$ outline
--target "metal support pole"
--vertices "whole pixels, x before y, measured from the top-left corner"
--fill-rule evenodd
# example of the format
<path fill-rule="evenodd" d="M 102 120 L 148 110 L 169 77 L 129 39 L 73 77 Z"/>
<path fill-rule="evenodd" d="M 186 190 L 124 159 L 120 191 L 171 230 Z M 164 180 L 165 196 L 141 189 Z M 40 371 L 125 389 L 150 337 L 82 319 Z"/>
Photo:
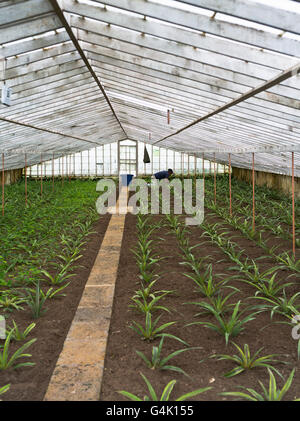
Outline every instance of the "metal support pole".
<path fill-rule="evenodd" d="M 183 154 L 181 151 L 180 155 L 181 153 L 181 175 L 183 175 Z"/>
<path fill-rule="evenodd" d="M 146 163 L 144 163 L 144 177 L 146 174 Z M 146 146 L 146 143 L 142 143 L 144 144 L 144 150 Z"/>
<path fill-rule="evenodd" d="M 97 147 L 95 147 L 95 175 L 97 178 Z"/>
<path fill-rule="evenodd" d="M 295 259 L 295 192 L 294 173 L 294 152 L 292 152 L 292 226 L 293 244 L 293 253 Z"/>
<path fill-rule="evenodd" d="M 52 190 L 54 193 L 54 152 L 52 155 Z"/>
<path fill-rule="evenodd" d="M 252 226 L 253 232 L 255 229 L 255 180 L 254 163 L 254 151 L 252 154 L 252 178 L 253 196 L 252 200 L 253 204 L 253 217 Z"/>
<path fill-rule="evenodd" d="M 24 170 L 25 180 L 25 205 L 27 208 L 27 155 L 25 152 L 25 166 Z"/>
<path fill-rule="evenodd" d="M 69 176 L 69 168 L 68 159 L 68 155 L 66 155 L 66 176 L 67 180 Z"/>
<path fill-rule="evenodd" d="M 61 161 L 62 166 L 61 164 L 62 168 L 62 186 L 64 182 L 64 164 L 63 160 L 64 161 L 62 156 L 62 163 Z"/>
<path fill-rule="evenodd" d="M 43 189 L 43 180 L 42 182 L 43 178 L 43 173 L 42 158 L 42 153 L 41 156 L 41 179 L 40 177 L 41 183 L 41 195 L 42 197 Z"/>
<path fill-rule="evenodd" d="M 173 151 L 173 169 L 174 167 L 173 171 L 175 172 L 176 171 L 175 156 L 175 151 Z"/>
<path fill-rule="evenodd" d="M 140 142 L 136 141 L 136 177 L 138 177 L 139 173 L 139 143 Z"/>
<path fill-rule="evenodd" d="M 228 154 L 229 158 L 229 204 L 230 212 L 230 216 L 232 216 L 232 205 L 231 188 L 231 155 L 230 153 Z"/>
<path fill-rule="evenodd" d="M 205 163 L 204 158 L 204 154 L 203 152 L 202 159 L 202 164 L 203 180 L 203 194 L 205 194 Z"/>
<path fill-rule="evenodd" d="M 112 161 L 111 154 L 112 156 L 111 151 L 111 142 L 109 145 L 110 149 L 109 147 L 110 153 L 110 161 L 109 159 L 110 165 L 110 175 L 112 175 Z"/>
<path fill-rule="evenodd" d="M 103 172 L 103 177 L 104 175 L 104 144 L 102 147 L 102 158 L 103 166 L 102 164 Z"/>
<path fill-rule="evenodd" d="M 158 150 L 159 154 L 159 167 L 158 171 L 161 171 L 161 156 L 160 151 L 161 153 L 161 149 L 160 146 Z"/>
<path fill-rule="evenodd" d="M 119 178 L 120 175 L 120 141 L 117 141 L 117 174 Z"/>
<path fill-rule="evenodd" d="M 4 192 L 4 153 L 2 153 L 2 216 L 4 216 L 4 203 L 5 199 Z"/>
<path fill-rule="evenodd" d="M 153 148 L 154 148 L 152 144 L 151 147 L 151 175 L 153 175 L 153 156 L 154 156 L 153 152 Z"/>
<path fill-rule="evenodd" d="M 214 154 L 214 202 L 216 205 L 216 167 L 215 156 L 215 152 Z"/>

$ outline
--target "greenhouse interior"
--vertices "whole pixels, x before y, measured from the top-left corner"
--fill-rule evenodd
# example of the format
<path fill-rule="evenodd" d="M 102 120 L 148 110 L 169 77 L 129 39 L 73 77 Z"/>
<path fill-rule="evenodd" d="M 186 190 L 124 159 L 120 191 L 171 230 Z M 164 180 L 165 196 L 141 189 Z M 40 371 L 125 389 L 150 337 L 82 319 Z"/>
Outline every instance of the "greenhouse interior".
<path fill-rule="evenodd" d="M 195 415 L 196 402 L 287 401 L 300 400 L 300 208 L 300 2 L 293 0 L 0 0 L 0 179 L 1 185 L 0 240 L 0 401 L 91 401 L 120 402 L 120 407 L 107 407 L 106 415 L 130 415 L 144 407 L 136 401 L 192 401 L 190 406 L 158 407 L 149 415 Z"/>

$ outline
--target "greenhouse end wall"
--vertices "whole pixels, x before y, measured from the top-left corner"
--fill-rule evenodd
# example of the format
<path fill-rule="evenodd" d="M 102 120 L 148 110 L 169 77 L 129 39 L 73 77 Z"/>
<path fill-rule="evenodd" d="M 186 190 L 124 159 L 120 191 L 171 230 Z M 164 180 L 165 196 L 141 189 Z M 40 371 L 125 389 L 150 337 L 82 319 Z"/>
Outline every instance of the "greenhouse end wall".
<path fill-rule="evenodd" d="M 271 173 L 260 171 L 255 171 L 255 184 L 259 186 L 265 186 L 279 190 L 287 194 L 292 195 L 292 177 L 290 176 Z M 252 170 L 245 169 L 234 167 L 232 167 L 232 175 L 236 178 L 247 182 L 252 184 Z M 295 197 L 300 199 L 300 178 L 295 177 Z"/>
<path fill-rule="evenodd" d="M 4 171 L 4 183 L 5 185 L 9 185 L 14 183 L 18 181 L 18 180 L 22 178 L 23 169 L 14 169 L 12 170 L 8 170 Z M 0 182 L 2 185 L 2 177 L 3 173 L 1 170 L 0 175 Z"/>

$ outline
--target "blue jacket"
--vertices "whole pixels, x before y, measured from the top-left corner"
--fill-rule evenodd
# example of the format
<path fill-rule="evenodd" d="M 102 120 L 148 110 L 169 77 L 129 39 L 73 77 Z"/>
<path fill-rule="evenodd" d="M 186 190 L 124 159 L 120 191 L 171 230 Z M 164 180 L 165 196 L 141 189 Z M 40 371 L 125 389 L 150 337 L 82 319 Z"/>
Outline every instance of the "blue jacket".
<path fill-rule="evenodd" d="M 170 175 L 168 171 L 161 171 L 154 174 L 154 175 L 156 179 L 160 180 L 165 178 L 169 178 Z"/>

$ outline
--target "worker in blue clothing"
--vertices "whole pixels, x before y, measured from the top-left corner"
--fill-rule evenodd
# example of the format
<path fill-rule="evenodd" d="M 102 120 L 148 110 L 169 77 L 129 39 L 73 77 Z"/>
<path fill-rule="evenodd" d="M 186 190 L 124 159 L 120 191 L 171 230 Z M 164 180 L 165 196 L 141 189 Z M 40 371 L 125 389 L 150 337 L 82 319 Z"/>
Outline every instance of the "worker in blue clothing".
<path fill-rule="evenodd" d="M 154 174 L 155 175 L 151 178 L 154 178 L 158 180 L 164 179 L 167 178 L 167 179 L 173 174 L 173 170 L 171 169 L 166 170 L 168 171 L 160 171 Z"/>
<path fill-rule="evenodd" d="M 160 171 L 151 176 L 151 182 L 152 186 L 158 185 L 158 182 L 163 179 L 169 179 L 172 174 L 173 174 L 173 170 L 171 169 L 166 170 L 168 171 Z M 147 185 L 150 186 L 150 184 Z"/>

